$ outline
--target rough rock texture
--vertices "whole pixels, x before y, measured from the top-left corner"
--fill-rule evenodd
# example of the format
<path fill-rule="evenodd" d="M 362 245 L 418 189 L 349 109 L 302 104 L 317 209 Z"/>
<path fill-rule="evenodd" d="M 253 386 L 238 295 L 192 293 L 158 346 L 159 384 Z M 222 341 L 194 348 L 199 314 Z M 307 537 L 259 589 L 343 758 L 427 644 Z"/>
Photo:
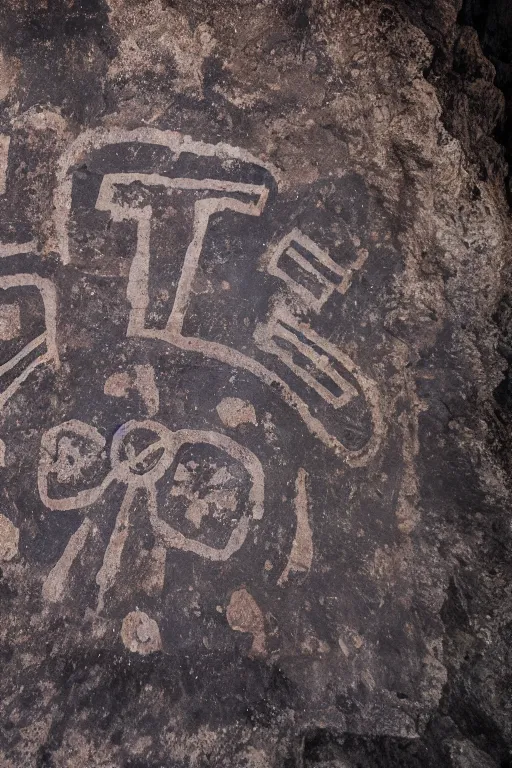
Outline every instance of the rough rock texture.
<path fill-rule="evenodd" d="M 510 523 L 512 304 L 508 291 L 512 234 L 507 201 L 512 47 L 507 3 L 307 0 L 12 0 L 0 14 L 0 601 L 0 768 L 127 768 L 427 766 L 505 768 L 512 765 L 512 584 Z"/>

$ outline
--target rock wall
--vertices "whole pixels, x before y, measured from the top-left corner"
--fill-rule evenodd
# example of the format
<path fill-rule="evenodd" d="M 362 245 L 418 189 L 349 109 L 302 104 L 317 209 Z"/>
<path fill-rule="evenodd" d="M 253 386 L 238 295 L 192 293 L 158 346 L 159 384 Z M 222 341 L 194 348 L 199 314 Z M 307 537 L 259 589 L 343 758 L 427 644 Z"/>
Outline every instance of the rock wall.
<path fill-rule="evenodd" d="M 510 219 L 508 185 L 511 41 L 506 3 L 301 0 L 12 0 L 0 17 L 0 598 L 2 602 L 0 756 L 1 767 L 74 768 L 428 766 L 504 768 L 512 764 L 510 501 Z"/>

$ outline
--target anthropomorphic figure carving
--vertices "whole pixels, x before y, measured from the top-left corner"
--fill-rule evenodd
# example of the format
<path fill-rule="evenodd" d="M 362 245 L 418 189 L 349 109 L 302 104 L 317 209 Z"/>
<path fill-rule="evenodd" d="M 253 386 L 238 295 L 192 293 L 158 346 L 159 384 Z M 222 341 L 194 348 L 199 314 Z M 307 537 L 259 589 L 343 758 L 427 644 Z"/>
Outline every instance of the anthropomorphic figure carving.
<path fill-rule="evenodd" d="M 354 495 L 358 474 L 375 464 L 384 434 L 379 390 L 367 366 L 353 356 L 355 333 L 347 350 L 339 333 L 345 306 L 370 256 L 343 218 L 331 215 L 351 181 L 307 191 L 304 203 L 280 198 L 276 171 L 239 149 L 196 142 L 177 134 L 142 128 L 138 131 L 86 132 L 61 157 L 54 197 L 54 255 L 58 261 L 50 278 L 44 271 L 0 277 L 0 293 L 31 285 L 40 292 L 44 330 L 36 337 L 45 357 L 34 358 L 30 340 L 17 353 L 9 337 L 0 378 L 26 357 L 29 369 L 4 387 L 2 419 L 7 430 L 29 408 L 30 392 L 37 392 L 39 427 L 7 463 L 7 473 L 21 470 L 34 477 L 34 496 L 17 500 L 23 513 L 42 518 L 49 542 L 43 598 L 55 608 L 86 589 L 88 608 L 103 619 L 141 609 L 178 621 L 177 643 L 188 635 L 190 622 L 245 583 L 259 584 L 286 627 L 305 579 L 322 579 L 315 567 L 315 526 L 336 525 L 336 516 L 345 515 L 344 499 L 357 509 L 366 503 Z M 336 487 L 332 520 L 324 499 Z M 28 544 L 28 554 L 41 557 L 36 541 Z"/>

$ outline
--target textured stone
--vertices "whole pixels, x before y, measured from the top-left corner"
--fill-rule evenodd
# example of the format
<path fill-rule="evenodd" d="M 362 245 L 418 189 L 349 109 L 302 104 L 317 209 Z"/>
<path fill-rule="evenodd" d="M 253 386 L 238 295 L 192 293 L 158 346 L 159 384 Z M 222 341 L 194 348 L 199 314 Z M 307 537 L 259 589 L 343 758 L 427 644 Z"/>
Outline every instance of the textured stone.
<path fill-rule="evenodd" d="M 9 768 L 208 766 L 506 766 L 511 758 L 510 633 L 509 402 L 503 383 L 509 318 L 506 287 L 511 238 L 503 149 L 493 135 L 509 109 L 481 33 L 451 0 L 423 3 L 260 2 L 103 0 L 44 3 L 11 2 L 0 18 L 0 386 L 2 603 L 1 765 Z"/>

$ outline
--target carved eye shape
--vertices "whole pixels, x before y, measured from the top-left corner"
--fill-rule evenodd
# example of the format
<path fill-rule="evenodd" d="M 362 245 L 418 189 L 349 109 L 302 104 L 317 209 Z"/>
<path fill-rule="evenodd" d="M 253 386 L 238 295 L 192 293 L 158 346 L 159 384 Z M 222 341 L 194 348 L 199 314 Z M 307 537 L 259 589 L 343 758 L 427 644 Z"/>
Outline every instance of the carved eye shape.
<path fill-rule="evenodd" d="M 240 548 L 247 536 L 251 517 L 258 519 L 263 513 L 263 474 L 260 463 L 254 455 L 225 436 L 215 433 L 184 430 L 178 436 L 179 444 L 171 467 L 158 484 L 155 511 L 151 518 L 155 533 L 162 545 L 193 552 L 210 560 L 225 561 Z"/>
<path fill-rule="evenodd" d="M 47 431 L 43 436 L 38 474 L 38 484 L 41 497 L 46 506 L 52 509 L 66 510 L 82 507 L 94 502 L 100 491 L 99 487 L 108 470 L 108 463 L 105 451 L 105 440 L 96 429 L 78 420 L 71 420 Z"/>
<path fill-rule="evenodd" d="M 122 432 L 123 428 L 118 431 L 119 441 L 120 439 L 118 456 L 120 461 L 125 463 L 130 473 L 141 476 L 150 472 L 155 468 L 163 456 L 165 449 L 161 442 L 161 437 L 153 430 L 140 427 L 128 432 Z"/>
<path fill-rule="evenodd" d="M 210 449 L 199 451 L 197 446 L 187 446 L 180 453 L 170 491 L 171 498 L 178 500 L 174 505 L 181 508 L 186 527 L 192 532 L 204 528 L 210 517 L 210 528 L 214 527 L 216 523 L 229 527 L 237 518 L 237 512 L 243 496 L 247 497 L 248 478 L 246 471 L 231 459 L 217 450 Z"/>
<path fill-rule="evenodd" d="M 158 464 L 161 460 L 164 454 L 164 447 L 157 448 L 159 447 L 148 446 L 148 448 L 136 457 L 130 464 L 130 471 L 134 474 L 141 476 L 147 474 L 157 467 Z"/>
<path fill-rule="evenodd" d="M 114 436 L 111 451 L 112 467 L 118 474 L 119 479 L 129 480 L 133 476 L 144 477 L 146 481 L 154 481 L 162 476 L 171 463 L 171 458 L 174 442 L 171 432 L 161 425 L 155 422 L 148 420 L 139 422 L 133 421 L 121 426 Z"/>

